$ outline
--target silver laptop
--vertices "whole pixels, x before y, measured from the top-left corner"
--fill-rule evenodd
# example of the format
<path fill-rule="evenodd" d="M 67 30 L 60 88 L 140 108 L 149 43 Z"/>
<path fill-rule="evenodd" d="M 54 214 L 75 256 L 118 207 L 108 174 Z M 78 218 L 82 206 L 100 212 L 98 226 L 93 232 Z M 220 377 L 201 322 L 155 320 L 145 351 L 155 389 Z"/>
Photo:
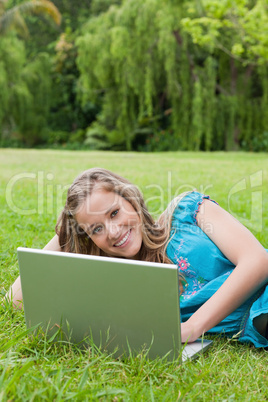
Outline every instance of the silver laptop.
<path fill-rule="evenodd" d="M 59 330 L 71 342 L 84 344 L 89 340 L 93 341 L 96 346 L 115 353 L 116 357 L 126 354 L 146 351 L 150 359 L 166 356 L 168 360 L 181 357 L 183 360 L 194 357 L 197 353 L 206 350 L 212 341 L 199 340 L 186 346 L 181 344 L 178 274 L 176 265 L 155 263 L 115 258 L 101 257 L 24 248 L 18 248 L 18 255 L 26 325 L 30 328 L 39 324 L 44 330 L 49 332 L 49 336 Z"/>

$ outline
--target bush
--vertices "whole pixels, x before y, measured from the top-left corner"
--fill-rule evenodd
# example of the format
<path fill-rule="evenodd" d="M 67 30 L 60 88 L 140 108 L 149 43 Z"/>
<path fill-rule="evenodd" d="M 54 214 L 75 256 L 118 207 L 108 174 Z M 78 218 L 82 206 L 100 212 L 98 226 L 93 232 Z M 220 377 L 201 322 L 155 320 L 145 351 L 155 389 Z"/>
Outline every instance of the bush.
<path fill-rule="evenodd" d="M 139 151 L 153 152 L 174 151 L 182 149 L 182 142 L 181 138 L 176 135 L 172 130 L 168 129 L 167 130 L 155 131 L 157 132 L 151 134 L 147 137 L 144 145 L 139 145 L 137 149 Z"/>
<path fill-rule="evenodd" d="M 259 152 L 268 152 L 268 131 L 265 131 L 262 136 L 254 136 L 251 140 L 245 141 L 247 140 L 243 140 L 241 144 L 241 148 L 246 151 Z"/>

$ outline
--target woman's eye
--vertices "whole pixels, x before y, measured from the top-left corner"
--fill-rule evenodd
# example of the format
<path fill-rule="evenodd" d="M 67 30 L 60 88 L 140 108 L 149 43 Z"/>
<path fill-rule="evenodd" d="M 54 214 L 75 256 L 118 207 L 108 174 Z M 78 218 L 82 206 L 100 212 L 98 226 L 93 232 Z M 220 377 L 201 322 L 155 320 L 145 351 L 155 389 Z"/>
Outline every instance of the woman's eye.
<path fill-rule="evenodd" d="M 93 229 L 92 234 L 97 234 L 101 232 L 102 228 L 101 226 L 97 226 L 97 227 Z"/>
<path fill-rule="evenodd" d="M 118 209 L 114 211 L 111 213 L 111 216 L 112 218 L 118 214 L 119 210 Z"/>

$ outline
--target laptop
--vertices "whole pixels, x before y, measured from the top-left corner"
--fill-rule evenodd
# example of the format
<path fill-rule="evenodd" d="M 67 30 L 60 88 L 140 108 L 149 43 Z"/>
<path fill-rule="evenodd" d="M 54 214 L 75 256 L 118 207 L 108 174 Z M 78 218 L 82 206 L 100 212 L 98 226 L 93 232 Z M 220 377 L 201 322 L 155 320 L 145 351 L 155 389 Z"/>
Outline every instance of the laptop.
<path fill-rule="evenodd" d="M 180 358 L 184 360 L 195 357 L 199 353 L 207 349 L 212 342 L 204 339 L 185 345 L 181 344 L 178 274 L 176 265 L 131 260 L 25 248 L 19 247 L 18 256 L 25 317 L 27 327 L 31 328 L 40 324 L 41 328 L 51 336 L 59 330 L 70 342 L 83 345 L 90 339 L 96 346 L 113 353 L 115 357 L 123 355 L 137 354 L 145 350 L 151 360 L 157 357 L 165 357 L 169 360 Z"/>

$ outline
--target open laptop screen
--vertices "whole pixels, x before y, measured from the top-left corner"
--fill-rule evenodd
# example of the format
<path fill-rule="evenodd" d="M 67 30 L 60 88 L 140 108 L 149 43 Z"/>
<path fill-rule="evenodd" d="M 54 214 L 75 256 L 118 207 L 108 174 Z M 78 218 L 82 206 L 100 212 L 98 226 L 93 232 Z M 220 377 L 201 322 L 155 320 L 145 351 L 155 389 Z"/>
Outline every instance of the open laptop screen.
<path fill-rule="evenodd" d="M 136 352 L 149 348 L 149 357 L 163 356 L 170 352 L 172 358 L 179 355 L 181 346 L 180 339 L 180 320 L 177 266 L 169 264 L 162 264 L 131 260 L 38 250 L 23 248 L 18 248 L 18 254 L 26 323 L 29 328 L 41 322 L 44 330 L 48 327 L 56 330 L 60 325 L 72 342 L 78 343 L 84 340 L 86 336 L 90 335 L 97 346 L 101 345 L 111 352 L 118 347 L 118 354 L 128 352 L 129 347 Z"/>

